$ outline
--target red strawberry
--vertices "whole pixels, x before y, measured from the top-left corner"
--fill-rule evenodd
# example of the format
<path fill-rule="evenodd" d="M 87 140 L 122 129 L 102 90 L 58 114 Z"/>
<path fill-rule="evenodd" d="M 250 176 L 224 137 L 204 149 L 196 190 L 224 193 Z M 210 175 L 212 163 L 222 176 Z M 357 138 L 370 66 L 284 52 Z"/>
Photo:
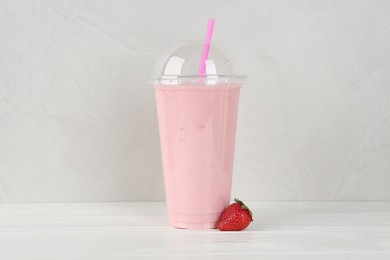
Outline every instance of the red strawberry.
<path fill-rule="evenodd" d="M 230 205 L 223 211 L 216 224 L 216 228 L 222 231 L 239 231 L 245 229 L 249 225 L 251 221 L 253 221 L 252 217 L 252 213 L 246 205 L 241 201 L 235 198 L 235 203 Z"/>

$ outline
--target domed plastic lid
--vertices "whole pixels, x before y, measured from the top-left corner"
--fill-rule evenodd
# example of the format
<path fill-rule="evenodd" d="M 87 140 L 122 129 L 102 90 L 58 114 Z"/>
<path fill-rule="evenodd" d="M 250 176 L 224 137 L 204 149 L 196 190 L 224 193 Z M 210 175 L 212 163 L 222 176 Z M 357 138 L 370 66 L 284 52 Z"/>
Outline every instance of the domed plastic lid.
<path fill-rule="evenodd" d="M 207 85 L 230 84 L 242 84 L 246 83 L 246 76 L 242 75 L 235 75 L 230 62 L 226 55 L 213 45 L 211 46 L 208 58 L 205 62 L 205 75 L 201 76 L 197 75 L 202 51 L 202 44 L 198 44 L 194 43 L 183 46 L 171 54 L 162 69 L 161 76 L 156 81 L 157 84 L 170 85 L 184 84 L 191 85 L 202 85 L 207 84 Z"/>

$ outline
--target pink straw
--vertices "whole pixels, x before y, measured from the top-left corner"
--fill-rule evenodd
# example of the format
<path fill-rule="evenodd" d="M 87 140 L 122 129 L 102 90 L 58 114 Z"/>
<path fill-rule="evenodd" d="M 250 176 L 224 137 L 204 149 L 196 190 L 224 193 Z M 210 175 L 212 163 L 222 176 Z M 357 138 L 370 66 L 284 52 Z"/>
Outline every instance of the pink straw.
<path fill-rule="evenodd" d="M 205 39 L 204 42 L 203 49 L 200 62 L 198 73 L 198 76 L 203 76 L 205 73 L 205 62 L 208 58 L 209 51 L 210 45 L 213 29 L 214 23 L 214 19 L 210 18 L 208 21 L 208 22 Z"/>

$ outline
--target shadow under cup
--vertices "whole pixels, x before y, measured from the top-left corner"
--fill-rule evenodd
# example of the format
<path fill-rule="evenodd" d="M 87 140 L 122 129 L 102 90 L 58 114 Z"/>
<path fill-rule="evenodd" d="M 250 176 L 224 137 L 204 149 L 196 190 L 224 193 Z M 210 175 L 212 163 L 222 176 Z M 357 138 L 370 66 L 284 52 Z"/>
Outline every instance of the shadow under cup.
<path fill-rule="evenodd" d="M 170 225 L 178 228 L 199 229 L 215 228 L 216 223 L 221 213 L 230 202 L 233 163 L 238 107 L 241 84 L 237 77 L 231 76 L 219 76 L 217 80 L 204 77 L 188 77 L 183 76 L 172 79 L 159 79 L 154 86 L 158 117 L 161 149 L 162 154 L 166 199 L 169 221 Z"/>

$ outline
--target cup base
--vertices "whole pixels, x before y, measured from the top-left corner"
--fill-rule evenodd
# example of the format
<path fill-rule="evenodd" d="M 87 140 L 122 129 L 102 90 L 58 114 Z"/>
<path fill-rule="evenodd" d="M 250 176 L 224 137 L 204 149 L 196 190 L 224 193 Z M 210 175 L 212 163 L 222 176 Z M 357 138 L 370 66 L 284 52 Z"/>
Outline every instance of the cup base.
<path fill-rule="evenodd" d="M 168 212 L 168 214 L 169 224 L 174 227 L 182 229 L 211 229 L 215 228 L 216 224 L 217 221 L 220 215 L 220 212 L 209 214 L 188 214 Z"/>
<path fill-rule="evenodd" d="M 169 221 L 169 225 L 170 225 L 176 228 L 183 229 L 192 229 L 196 230 L 209 229 L 215 229 L 215 224 L 217 223 L 195 223 L 181 222 L 170 220 Z"/>

